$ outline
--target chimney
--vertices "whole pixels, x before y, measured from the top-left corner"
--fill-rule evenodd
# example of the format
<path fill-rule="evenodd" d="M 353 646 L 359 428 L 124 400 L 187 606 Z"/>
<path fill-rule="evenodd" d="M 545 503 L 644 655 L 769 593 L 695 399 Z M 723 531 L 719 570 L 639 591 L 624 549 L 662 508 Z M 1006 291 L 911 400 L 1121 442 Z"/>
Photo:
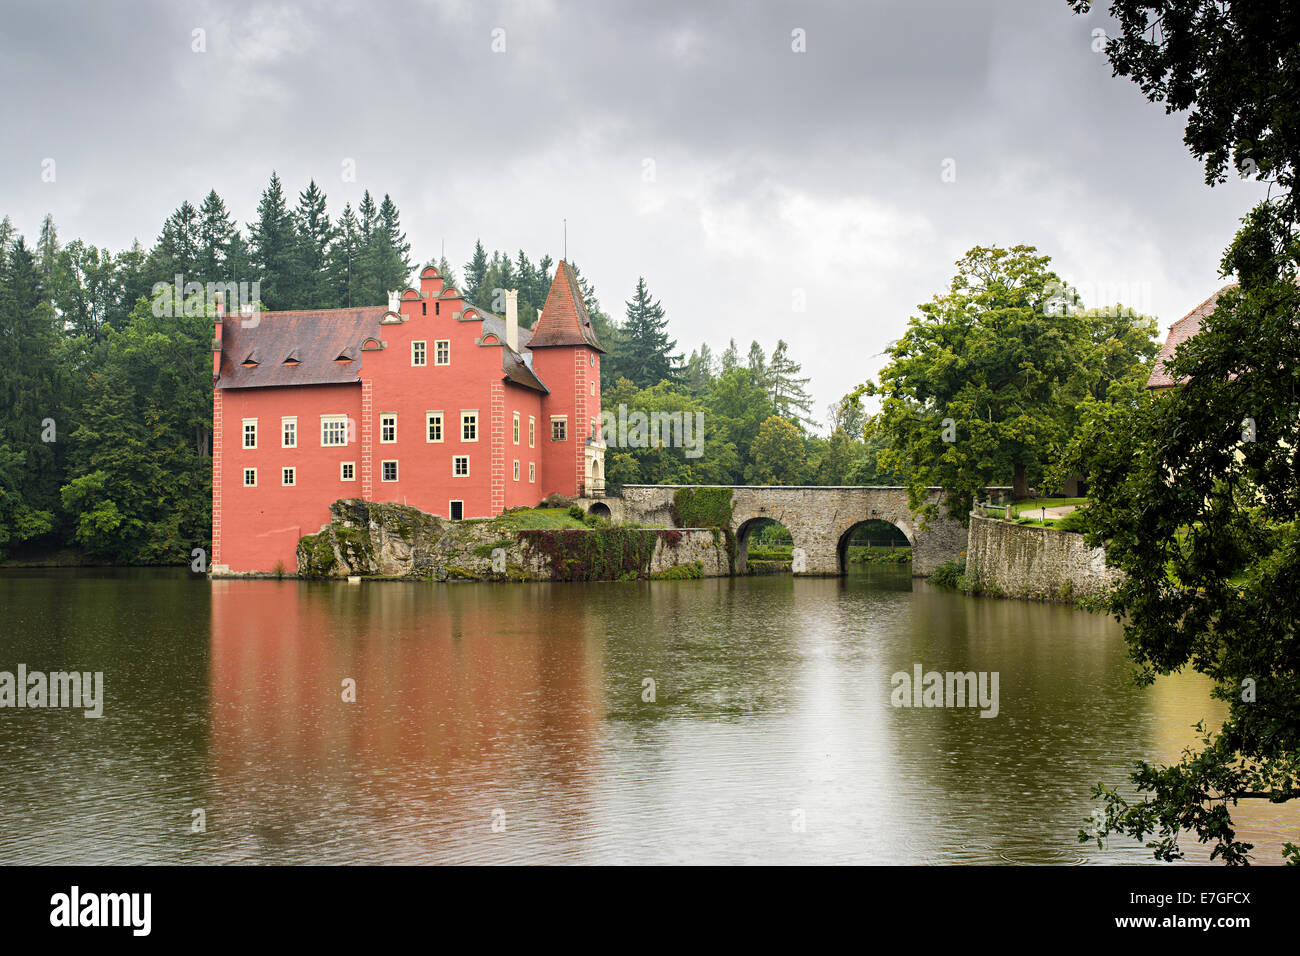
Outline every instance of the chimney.
<path fill-rule="evenodd" d="M 215 297 L 214 337 L 212 345 L 213 351 L 213 368 L 214 380 L 220 373 L 221 356 L 223 345 L 223 333 L 224 303 L 222 293 L 216 292 Z"/>
<path fill-rule="evenodd" d="M 506 294 L 506 343 L 512 351 L 519 352 L 517 303 L 517 290 L 508 290 Z"/>

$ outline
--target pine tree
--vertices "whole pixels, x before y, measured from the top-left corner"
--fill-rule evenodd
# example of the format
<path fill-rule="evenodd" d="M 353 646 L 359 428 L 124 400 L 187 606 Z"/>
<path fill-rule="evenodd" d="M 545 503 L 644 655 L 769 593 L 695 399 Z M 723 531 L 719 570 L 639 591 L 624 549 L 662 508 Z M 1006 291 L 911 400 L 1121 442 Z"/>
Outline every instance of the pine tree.
<path fill-rule="evenodd" d="M 258 217 L 256 222 L 250 225 L 250 258 L 259 279 L 262 303 L 270 310 L 290 309 L 296 297 L 296 247 L 292 217 L 287 209 L 282 186 L 277 174 L 273 172 L 269 185 L 263 192 L 257 208 Z"/>
<path fill-rule="evenodd" d="M 764 351 L 756 340 L 751 342 L 747 360 L 747 366 L 754 375 L 756 381 L 764 388 L 770 390 L 770 378 Z"/>
<path fill-rule="evenodd" d="M 337 225 L 335 241 L 331 244 L 329 254 L 329 265 L 331 304 L 337 307 L 354 307 L 360 304 L 357 296 L 362 243 L 361 226 L 350 205 L 346 204 Z"/>
<path fill-rule="evenodd" d="M 197 263 L 198 281 L 239 281 L 239 277 L 228 272 L 228 256 L 236 228 L 223 201 L 214 190 L 210 190 L 199 209 Z"/>
<path fill-rule="evenodd" d="M 296 258 L 299 271 L 297 282 L 299 293 L 295 307 L 302 309 L 322 309 L 330 305 L 333 298 L 330 287 L 329 252 L 335 233 L 326 210 L 326 197 L 312 179 L 306 190 L 299 194 L 299 202 L 293 217 L 297 250 Z"/>
<path fill-rule="evenodd" d="M 720 371 L 725 372 L 729 371 L 739 366 L 738 348 L 734 338 L 732 338 L 720 357 Z"/>
<path fill-rule="evenodd" d="M 777 415 L 798 426 L 816 426 L 811 416 L 812 399 L 805 390 L 810 378 L 799 376 L 802 366 L 789 357 L 787 342 L 779 340 L 767 368 L 768 384 Z"/>
<path fill-rule="evenodd" d="M 690 394 L 698 396 L 705 394 L 711 385 L 715 375 L 713 355 L 707 343 L 702 345 L 698 351 L 692 351 L 683 374 L 683 381 Z"/>
<path fill-rule="evenodd" d="M 682 356 L 672 354 L 677 342 L 669 339 L 666 330 L 667 323 L 662 305 L 651 297 L 644 279 L 640 276 L 632 300 L 627 302 L 627 316 L 619 332 L 616 354 L 619 374 L 629 379 L 639 388 L 648 388 L 664 380 L 676 382 L 680 374 L 679 364 Z"/>
<path fill-rule="evenodd" d="M 370 219 L 370 226 L 361 255 L 362 277 L 359 288 L 362 303 L 375 304 L 386 303 L 388 291 L 403 290 L 408 286 L 412 269 L 409 257 L 410 245 L 401 231 L 398 209 L 389 196 L 385 195 L 382 204 Z M 374 204 L 367 191 L 361 204 L 363 236 L 368 215 L 367 204 L 373 210 Z"/>
<path fill-rule="evenodd" d="M 472 260 L 464 265 L 465 279 L 464 288 L 460 290 L 468 301 L 477 302 L 488 270 L 488 257 L 480 239 L 476 241 L 475 248 Z"/>
<path fill-rule="evenodd" d="M 52 215 L 47 213 L 42 222 L 41 232 L 36 252 L 37 271 L 47 290 L 51 291 L 58 260 L 59 246 L 55 224 Z"/>
<path fill-rule="evenodd" d="M 116 255 L 114 265 L 115 273 L 120 286 L 120 291 L 115 304 L 106 318 L 107 324 L 115 330 L 124 327 L 137 303 L 142 298 L 147 298 L 151 292 L 147 269 L 148 255 L 136 238 L 130 248 Z"/>
<path fill-rule="evenodd" d="M 57 430 L 68 425 L 58 360 L 58 335 L 49 293 L 42 285 L 37 257 L 28 249 L 22 236 L 13 241 L 0 267 L 0 437 L 0 448 L 8 452 L 12 486 L 4 493 L 8 503 L 0 514 L 0 519 L 21 521 L 18 538 L 32 538 L 49 531 L 57 508 L 62 448 Z M 54 427 L 54 441 L 42 439 L 47 427 Z"/>
<path fill-rule="evenodd" d="M 180 275 L 182 283 L 199 280 L 198 272 L 200 245 L 198 212 L 192 204 L 185 200 L 166 220 L 158 240 L 149 255 L 147 272 L 150 282 L 172 283 L 176 275 Z"/>
<path fill-rule="evenodd" d="M 448 286 L 455 288 L 459 288 L 459 282 L 451 265 L 444 254 L 434 264 L 444 281 L 444 288 Z"/>

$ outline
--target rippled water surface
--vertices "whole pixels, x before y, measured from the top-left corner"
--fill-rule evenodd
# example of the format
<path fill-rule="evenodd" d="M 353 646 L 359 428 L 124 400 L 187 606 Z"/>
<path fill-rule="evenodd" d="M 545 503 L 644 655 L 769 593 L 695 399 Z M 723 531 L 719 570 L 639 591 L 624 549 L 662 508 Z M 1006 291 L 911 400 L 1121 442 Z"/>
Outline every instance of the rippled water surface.
<path fill-rule="evenodd" d="M 74 711 L 0 709 L 0 863 L 658 862 L 1149 862 L 1143 847 L 1113 839 L 1105 851 L 1076 843 L 1095 782 L 1125 783 L 1128 765 L 1138 757 L 1168 759 L 1192 739 L 1191 723 L 1220 713 L 1198 676 L 1173 676 L 1148 689 L 1135 689 L 1118 625 L 1072 608 L 950 595 L 889 567 L 837 580 L 782 577 L 632 584 L 526 585 L 339 584 L 205 580 L 180 571 L 11 571 L 0 574 L 0 669 L 104 671 L 106 711 L 98 721 Z M 892 708 L 891 675 L 920 663 L 926 670 L 999 672 L 999 714 L 987 720 L 975 709 Z M 1279 844 L 1300 834 L 1297 810 L 1264 806 L 1235 810 L 1244 836 L 1270 848 L 1259 861 L 1275 863 Z M 342 700 L 347 679 L 356 681 L 356 703 Z M 206 832 L 191 832 L 198 809 L 205 811 Z M 1193 842 L 1188 856 L 1203 861 L 1207 853 Z"/>

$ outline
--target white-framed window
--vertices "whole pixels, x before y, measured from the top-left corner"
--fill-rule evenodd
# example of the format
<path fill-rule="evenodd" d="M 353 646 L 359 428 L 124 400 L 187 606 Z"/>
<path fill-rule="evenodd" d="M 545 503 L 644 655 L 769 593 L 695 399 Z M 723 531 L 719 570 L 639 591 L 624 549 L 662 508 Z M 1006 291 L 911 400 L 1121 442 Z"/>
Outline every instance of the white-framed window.
<path fill-rule="evenodd" d="M 551 416 L 551 441 L 567 441 L 567 416 Z"/>
<path fill-rule="evenodd" d="M 528 446 L 531 448 L 535 447 L 535 441 L 536 425 L 534 416 L 529 416 L 528 433 Z"/>
<path fill-rule="evenodd" d="M 398 460 L 385 460 L 381 462 L 381 481 L 386 482 L 394 482 L 398 481 Z"/>
<path fill-rule="evenodd" d="M 468 477 L 470 473 L 469 466 L 470 460 L 468 455 L 453 456 L 453 477 Z"/>
<path fill-rule="evenodd" d="M 513 442 L 516 446 L 520 443 L 521 431 L 521 418 L 519 412 L 513 412 Z"/>
<path fill-rule="evenodd" d="M 520 461 L 516 458 L 513 462 L 513 480 L 517 482 L 520 480 Z"/>
<path fill-rule="evenodd" d="M 465 442 L 478 442 L 478 410 L 462 410 L 461 415 L 461 439 Z"/>
<path fill-rule="evenodd" d="M 411 363 L 413 367 L 427 366 L 427 343 L 423 340 L 411 342 Z"/>
<path fill-rule="evenodd" d="M 257 468 L 245 468 L 243 471 L 243 483 L 245 487 L 256 487 L 257 483 Z"/>
<path fill-rule="evenodd" d="M 431 411 L 426 413 L 426 443 L 438 443 L 443 442 L 444 438 L 443 427 L 443 412 L 439 411 Z"/>
<path fill-rule="evenodd" d="M 355 462 L 340 462 L 340 481 L 355 481 Z"/>
<path fill-rule="evenodd" d="M 435 365 L 442 366 L 450 365 L 450 340 L 436 340 L 434 344 L 435 350 Z"/>
<path fill-rule="evenodd" d="M 382 413 L 380 416 L 380 444 L 391 444 L 396 442 L 397 417 L 396 413 Z"/>
<path fill-rule="evenodd" d="M 296 417 L 282 417 L 282 448 L 297 448 L 297 421 Z"/>
<path fill-rule="evenodd" d="M 343 446 L 347 444 L 349 435 L 347 415 L 321 415 L 321 445 L 326 447 L 333 446 Z"/>
<path fill-rule="evenodd" d="M 243 419 L 242 424 L 242 434 L 243 438 L 242 447 L 246 449 L 257 449 L 257 427 L 258 421 L 255 417 L 250 419 Z"/>
<path fill-rule="evenodd" d="M 528 471 L 528 479 L 530 483 L 535 483 L 536 477 L 536 473 L 535 462 L 529 462 Z"/>
<path fill-rule="evenodd" d="M 282 467 L 282 486 L 287 487 L 296 485 L 296 467 Z"/>

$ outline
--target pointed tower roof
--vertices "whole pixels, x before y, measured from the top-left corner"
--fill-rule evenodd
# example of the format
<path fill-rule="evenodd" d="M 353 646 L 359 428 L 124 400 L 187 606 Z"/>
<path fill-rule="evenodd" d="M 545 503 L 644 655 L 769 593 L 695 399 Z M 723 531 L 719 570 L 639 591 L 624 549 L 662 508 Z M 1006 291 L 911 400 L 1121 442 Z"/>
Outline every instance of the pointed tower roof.
<path fill-rule="evenodd" d="M 540 318 L 533 329 L 532 337 L 528 344 L 529 349 L 544 347 L 585 345 L 603 353 L 605 351 L 598 341 L 572 268 L 566 261 L 560 260 Z"/>

